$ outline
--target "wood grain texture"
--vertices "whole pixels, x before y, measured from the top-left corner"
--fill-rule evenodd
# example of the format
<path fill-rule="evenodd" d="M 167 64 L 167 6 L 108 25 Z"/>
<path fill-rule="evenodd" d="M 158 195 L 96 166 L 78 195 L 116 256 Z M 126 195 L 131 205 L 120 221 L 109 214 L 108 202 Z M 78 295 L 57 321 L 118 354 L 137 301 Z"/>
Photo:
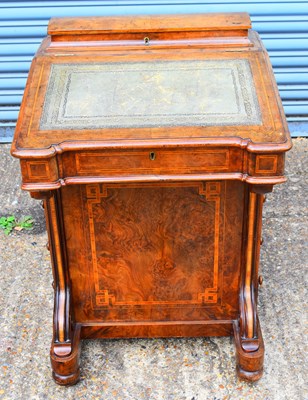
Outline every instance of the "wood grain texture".
<path fill-rule="evenodd" d="M 185 188 L 179 189 L 177 185 L 164 188 L 130 188 L 114 190 L 106 188 L 106 194 L 99 194 L 99 199 L 87 200 L 91 244 L 95 281 L 95 306 L 116 306 L 141 305 L 177 306 L 189 304 L 217 303 L 220 226 L 224 224 L 220 219 L 221 208 L 220 201 L 221 183 L 208 183 L 206 189 L 201 188 L 206 198 L 201 197 L 198 189 Z M 214 186 L 214 195 L 210 196 L 210 185 Z M 177 221 L 182 221 L 180 226 Z"/>
<path fill-rule="evenodd" d="M 76 174 L 82 176 L 86 176 L 90 174 L 111 176 L 114 175 L 118 176 L 129 175 L 139 173 L 143 175 L 150 174 L 171 174 L 175 171 L 183 173 L 202 173 L 212 171 L 230 171 L 230 159 L 236 162 L 235 158 L 238 157 L 238 167 L 241 161 L 240 151 L 233 150 L 230 158 L 230 152 L 228 149 L 215 149 L 211 150 L 190 148 L 181 150 L 156 150 L 130 151 L 124 152 L 116 151 L 103 153 L 99 152 L 88 152 L 76 154 Z M 154 160 L 149 156 L 154 153 Z"/>
<path fill-rule="evenodd" d="M 90 185 L 83 188 L 72 186 L 64 188 L 62 192 L 69 264 L 74 266 L 70 272 L 72 283 L 72 301 L 76 303 L 75 316 L 77 321 L 121 320 L 125 321 L 142 320 L 184 320 L 188 318 L 197 320 L 212 319 L 232 319 L 237 315 L 240 265 L 237 255 L 241 248 L 241 239 L 242 213 L 237 206 L 238 202 L 243 201 L 244 189 L 243 184 L 209 182 L 205 185 L 196 183 L 166 184 L 145 184 L 137 186 L 107 185 Z M 80 244 L 78 237 L 84 237 L 88 240 Z M 82 219 L 79 209 L 83 209 Z M 216 284 L 221 287 L 218 292 Z M 183 223 L 178 224 L 179 218 Z M 84 268 L 85 262 L 88 268 Z"/>
<path fill-rule="evenodd" d="M 252 382 L 259 380 L 262 376 L 263 372 L 264 354 L 264 346 L 262 334 L 259 321 L 257 319 L 257 330 L 256 334 L 258 338 L 258 347 L 253 349 L 252 351 L 246 351 L 243 347 L 243 340 L 240 333 L 240 329 L 238 321 L 234 321 L 233 326 L 235 346 L 236 346 L 236 354 L 237 368 L 238 376 L 242 379 Z"/>
<path fill-rule="evenodd" d="M 229 14 L 68 18 L 51 20 L 47 36 L 32 62 L 12 146 L 12 154 L 20 159 L 23 189 L 30 191 L 32 198 L 44 200 L 55 288 L 53 334 L 50 355 L 54 380 L 61 385 L 75 384 L 79 378 L 80 339 L 142 337 L 234 336 L 239 377 L 252 381 L 259 379 L 263 372 L 264 345 L 257 313 L 258 279 L 264 194 L 270 192 L 275 184 L 285 182 L 284 169 L 285 152 L 291 148 L 291 140 L 269 58 L 256 32 L 250 30 L 250 19 L 246 13 Z M 200 67 L 199 74 L 182 72 L 188 68 Z M 171 86 L 169 77 L 177 74 L 180 67 L 181 73 Z M 214 65 L 224 71 L 210 71 Z M 205 85 L 198 85 L 198 76 Z"/>
<path fill-rule="evenodd" d="M 60 192 L 52 192 L 44 201 L 44 206 L 48 232 L 50 249 L 53 268 L 53 273 L 55 285 L 54 322 L 54 336 L 53 340 L 55 344 L 55 348 L 54 352 L 59 355 L 69 354 L 71 351 L 71 344 L 72 340 L 71 333 L 70 307 L 70 282 L 67 261 L 67 256 L 66 252 L 61 200 L 61 196 Z"/>
<path fill-rule="evenodd" d="M 107 338 L 125 338 L 129 337 L 144 338 L 190 337 L 225 336 L 230 336 L 233 332 L 233 327 L 230 321 L 219 320 L 217 321 L 174 321 L 170 322 L 160 321 L 155 323 L 143 322 L 122 323 L 120 322 L 114 323 L 110 322 L 100 323 L 86 323 L 81 325 L 81 338 L 84 339 Z"/>
<path fill-rule="evenodd" d="M 115 34 L 120 32 L 126 35 L 132 32 L 173 32 L 200 31 L 204 32 L 209 31 L 232 30 L 242 30 L 251 28 L 251 22 L 248 13 L 230 13 L 226 14 L 220 13 L 213 13 L 211 14 L 190 14 L 162 16 L 163 15 L 140 16 L 86 17 L 77 19 L 75 18 L 52 18 L 49 23 L 48 28 L 48 34 L 52 36 L 57 35 L 95 35 L 99 33 Z"/>

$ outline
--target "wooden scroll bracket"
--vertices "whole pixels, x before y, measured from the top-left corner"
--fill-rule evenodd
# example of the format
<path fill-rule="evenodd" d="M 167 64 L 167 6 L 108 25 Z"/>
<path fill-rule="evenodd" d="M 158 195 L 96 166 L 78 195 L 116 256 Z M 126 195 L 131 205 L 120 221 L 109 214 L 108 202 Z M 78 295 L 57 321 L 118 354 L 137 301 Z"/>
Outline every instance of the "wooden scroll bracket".
<path fill-rule="evenodd" d="M 54 283 L 54 305 L 53 328 L 53 337 L 51 346 L 50 355 L 53 372 L 53 377 L 56 382 L 61 385 L 68 385 L 75 384 L 79 379 L 79 359 L 80 351 L 79 347 L 80 335 L 80 327 L 72 321 L 70 298 L 71 286 L 68 272 L 63 221 L 62 215 L 61 194 L 59 190 L 39 192 L 30 192 L 33 198 L 43 200 L 43 205 L 45 213 L 49 243 L 49 247 L 52 262 Z"/>
<path fill-rule="evenodd" d="M 240 289 L 240 317 L 239 321 L 235 321 L 233 326 L 236 349 L 237 367 L 238 374 L 240 378 L 251 381 L 257 380 L 261 377 L 263 372 L 264 350 L 263 338 L 257 312 L 258 280 L 258 269 L 260 252 L 262 217 L 262 210 L 265 194 L 272 191 L 273 185 L 248 185 L 247 213 L 248 217 L 247 224 L 245 231 L 245 240 L 246 242 L 243 266 L 244 265 Z"/>

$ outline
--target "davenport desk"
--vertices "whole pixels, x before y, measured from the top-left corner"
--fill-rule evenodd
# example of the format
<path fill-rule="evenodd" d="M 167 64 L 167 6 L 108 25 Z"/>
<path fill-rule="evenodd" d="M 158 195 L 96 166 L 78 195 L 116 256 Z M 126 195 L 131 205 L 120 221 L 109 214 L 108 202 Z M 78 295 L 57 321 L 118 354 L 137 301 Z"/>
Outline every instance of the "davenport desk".
<path fill-rule="evenodd" d="M 12 154 L 20 159 L 23 189 L 29 191 L 32 197 L 43 200 L 47 224 L 55 290 L 51 360 L 54 379 L 60 384 L 74 384 L 79 378 L 79 339 L 90 338 L 234 336 L 239 377 L 255 381 L 262 375 L 264 348 L 257 312 L 258 268 L 261 239 L 262 207 L 265 193 L 270 192 L 275 184 L 284 182 L 284 154 L 291 146 L 288 129 L 268 56 L 256 32 L 252 31 L 248 14 L 225 14 L 51 19 L 47 34 L 32 63 L 13 142 Z"/>

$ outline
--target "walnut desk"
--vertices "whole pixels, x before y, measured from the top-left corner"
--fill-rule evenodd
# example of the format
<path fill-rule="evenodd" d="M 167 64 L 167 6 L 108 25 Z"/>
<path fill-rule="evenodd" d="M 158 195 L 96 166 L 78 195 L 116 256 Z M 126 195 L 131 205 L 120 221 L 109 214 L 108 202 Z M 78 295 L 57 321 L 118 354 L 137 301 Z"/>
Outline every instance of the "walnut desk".
<path fill-rule="evenodd" d="M 273 185 L 284 182 L 284 154 L 291 146 L 288 129 L 268 56 L 256 32 L 252 31 L 248 14 L 223 14 L 51 19 L 47 34 L 32 63 L 13 142 L 12 154 L 20 159 L 23 189 L 44 203 L 53 271 L 55 296 L 51 360 L 54 380 L 63 385 L 76 383 L 79 376 L 79 342 L 84 338 L 235 336 L 238 376 L 250 380 L 260 379 L 263 368 L 264 346 L 257 314 L 258 268 L 261 237 L 262 206 L 264 194 L 272 190 Z"/>

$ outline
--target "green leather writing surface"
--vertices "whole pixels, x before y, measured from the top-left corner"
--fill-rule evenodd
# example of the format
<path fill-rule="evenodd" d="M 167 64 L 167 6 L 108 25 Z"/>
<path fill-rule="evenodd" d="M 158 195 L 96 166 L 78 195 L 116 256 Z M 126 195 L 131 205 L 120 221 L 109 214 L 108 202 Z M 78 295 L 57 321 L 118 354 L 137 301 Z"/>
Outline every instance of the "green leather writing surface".
<path fill-rule="evenodd" d="M 57 64 L 52 65 L 40 126 L 40 130 L 67 129 L 130 128 L 137 127 L 184 126 L 254 125 L 261 125 L 260 111 L 252 76 L 249 60 L 236 60 L 199 60 L 113 63 Z"/>

